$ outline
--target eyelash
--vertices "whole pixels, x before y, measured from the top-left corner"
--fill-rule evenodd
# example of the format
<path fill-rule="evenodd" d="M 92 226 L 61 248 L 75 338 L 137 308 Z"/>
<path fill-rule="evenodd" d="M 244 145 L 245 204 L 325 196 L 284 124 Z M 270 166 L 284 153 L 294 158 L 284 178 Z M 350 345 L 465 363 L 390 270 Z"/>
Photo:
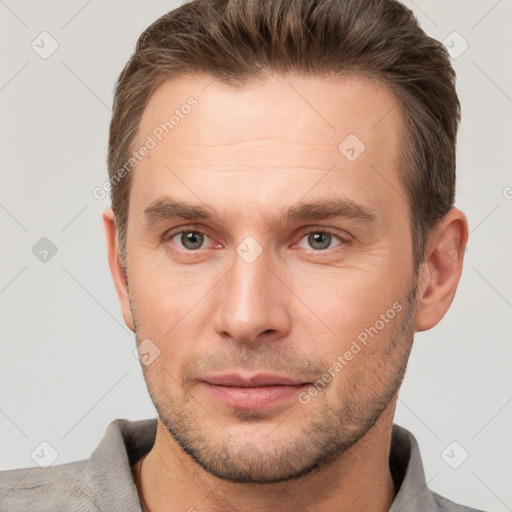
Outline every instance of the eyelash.
<path fill-rule="evenodd" d="M 329 251 L 339 249 L 343 246 L 350 245 L 351 241 L 347 238 L 343 237 L 338 231 L 325 227 L 317 228 L 305 228 L 299 232 L 299 242 L 306 236 L 310 234 L 315 233 L 329 234 L 336 238 L 340 241 L 340 245 L 330 248 L 317 250 L 312 248 L 308 249 L 309 250 L 320 253 Z"/>
<path fill-rule="evenodd" d="M 335 230 L 325 227 L 319 227 L 315 228 L 303 228 L 299 233 L 298 243 L 306 236 L 313 233 L 318 233 L 329 234 L 338 239 L 340 242 L 339 246 L 335 246 L 334 248 L 320 249 L 315 249 L 311 248 L 308 250 L 320 253 L 325 252 L 351 244 L 351 240 L 342 236 L 340 233 Z M 162 238 L 162 242 L 168 242 L 178 235 L 192 232 L 201 234 L 213 239 L 214 237 L 207 231 L 195 228 L 186 229 L 181 228 L 177 231 L 172 231 L 164 234 Z M 181 251 L 193 253 L 201 250 L 202 249 L 191 250 L 179 248 Z"/>

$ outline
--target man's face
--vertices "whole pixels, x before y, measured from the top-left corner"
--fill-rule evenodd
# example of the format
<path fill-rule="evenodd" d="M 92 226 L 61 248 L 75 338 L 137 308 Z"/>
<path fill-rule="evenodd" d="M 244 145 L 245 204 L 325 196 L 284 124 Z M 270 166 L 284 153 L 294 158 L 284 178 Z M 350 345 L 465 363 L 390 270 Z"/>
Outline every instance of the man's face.
<path fill-rule="evenodd" d="M 138 342 L 160 350 L 160 355 L 142 370 L 160 419 L 177 443 L 206 470 L 229 481 L 268 482 L 295 478 L 349 448 L 368 431 L 386 408 L 391 408 L 405 370 L 413 335 L 415 278 L 406 194 L 398 178 L 399 147 L 403 126 L 396 100 L 387 90 L 360 78 L 331 79 L 272 76 L 262 83 L 235 89 L 209 77 L 170 79 L 151 97 L 141 122 L 135 147 L 152 146 L 133 172 L 127 238 L 127 264 L 130 304 Z M 159 126 L 176 113 L 169 133 Z M 182 107 L 191 96 L 198 102 L 191 108 Z"/>

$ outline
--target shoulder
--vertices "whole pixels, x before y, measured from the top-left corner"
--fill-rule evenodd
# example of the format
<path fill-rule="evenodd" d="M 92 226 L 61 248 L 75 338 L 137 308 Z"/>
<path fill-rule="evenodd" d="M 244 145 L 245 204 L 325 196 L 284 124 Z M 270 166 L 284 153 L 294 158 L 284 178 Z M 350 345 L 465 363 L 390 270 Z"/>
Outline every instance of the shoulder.
<path fill-rule="evenodd" d="M 390 467 L 396 487 L 399 489 L 391 508 L 389 512 L 398 512 L 406 510 L 417 510 L 437 512 L 485 512 L 481 510 L 456 503 L 440 495 L 428 487 L 418 443 L 413 434 L 399 425 L 393 424 L 390 457 Z"/>
<path fill-rule="evenodd" d="M 484 511 L 466 506 L 458 504 L 440 495 L 433 491 L 430 491 L 438 507 L 441 512 L 484 512 Z"/>
<path fill-rule="evenodd" d="M 90 491 L 90 487 L 87 483 L 87 461 L 79 461 L 71 463 L 53 466 L 46 468 L 35 467 L 9 470 L 0 472 L 0 501 L 5 512 L 31 511 L 40 512 L 66 510 L 79 510 L 83 511 L 96 510 L 95 498 Z"/>
<path fill-rule="evenodd" d="M 101 510 L 105 512 L 140 512 L 140 504 L 132 473 L 131 466 L 143 453 L 147 453 L 151 447 L 156 433 L 157 419 L 134 421 L 116 419 L 110 423 L 101 442 L 92 453 L 89 459 L 51 466 L 46 468 L 38 467 L 8 470 L 0 472 L 0 502 L 2 512 L 67 512 L 71 510 L 85 512 Z"/>

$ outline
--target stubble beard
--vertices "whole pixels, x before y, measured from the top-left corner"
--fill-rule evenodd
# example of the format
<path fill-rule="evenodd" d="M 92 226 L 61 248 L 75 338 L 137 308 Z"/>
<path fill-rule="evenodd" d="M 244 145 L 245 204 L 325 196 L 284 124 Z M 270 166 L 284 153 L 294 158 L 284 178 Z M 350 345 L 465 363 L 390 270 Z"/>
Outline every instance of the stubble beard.
<path fill-rule="evenodd" d="M 381 369 L 385 383 L 382 388 L 373 392 L 362 400 L 358 382 L 342 389 L 343 398 L 336 406 L 325 401 L 321 407 L 312 407 L 307 423 L 295 434 L 287 433 L 279 438 L 279 425 L 263 444 L 237 440 L 225 430 L 187 390 L 187 386 L 173 386 L 180 391 L 172 396 L 160 383 L 169 381 L 169 374 L 165 369 L 155 372 L 150 368 L 142 368 L 150 396 L 161 421 L 176 443 L 205 471 L 223 480 L 239 483 L 268 484 L 294 480 L 326 465 L 339 457 L 368 433 L 376 423 L 384 411 L 397 396 L 405 373 L 414 335 L 413 322 L 416 305 L 417 279 L 415 279 L 405 299 L 405 306 L 400 317 L 395 319 L 386 340 L 378 339 L 376 343 L 387 342 L 387 359 L 385 367 Z M 261 420 L 261 414 L 257 411 L 240 411 L 237 420 L 248 422 Z M 133 314 L 137 343 L 144 339 L 136 322 Z M 132 314 L 136 312 L 132 304 Z M 244 361 L 252 360 L 248 356 Z"/>

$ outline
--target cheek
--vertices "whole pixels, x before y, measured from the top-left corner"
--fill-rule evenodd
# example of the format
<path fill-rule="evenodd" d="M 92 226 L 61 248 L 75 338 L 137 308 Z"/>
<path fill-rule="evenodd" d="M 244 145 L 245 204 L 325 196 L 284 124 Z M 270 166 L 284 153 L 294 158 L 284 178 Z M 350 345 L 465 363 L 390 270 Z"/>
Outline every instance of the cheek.
<path fill-rule="evenodd" d="M 200 340 L 208 337 L 203 331 L 208 328 L 208 322 L 204 319 L 212 316 L 206 311 L 209 301 L 205 300 L 216 281 L 208 279 L 206 274 L 199 276 L 197 271 L 192 273 L 190 268 L 181 270 L 174 268 L 168 268 L 164 265 L 145 265 L 139 264 L 132 267 L 134 278 L 130 285 L 130 297 L 134 308 L 138 337 L 151 339 L 159 348 L 163 357 L 171 363 L 179 360 L 190 352 L 192 347 L 197 347 Z"/>
<path fill-rule="evenodd" d="M 373 326 L 377 321 L 380 328 L 382 321 L 386 324 L 382 331 L 387 332 L 392 319 L 396 317 L 397 310 L 405 306 L 402 302 L 406 291 L 407 281 L 400 276 L 395 279 L 390 279 L 392 272 L 383 272 L 382 269 L 341 268 L 331 268 L 321 273 L 316 273 L 307 277 L 296 275 L 294 287 L 299 298 L 322 320 L 326 327 L 325 336 L 331 339 L 330 346 L 336 351 L 343 350 L 350 341 L 356 338 L 358 334 Z M 309 323 L 304 322 L 303 328 L 307 331 Z M 397 301 L 401 306 L 392 307 Z M 380 318 L 384 314 L 384 320 Z"/>

